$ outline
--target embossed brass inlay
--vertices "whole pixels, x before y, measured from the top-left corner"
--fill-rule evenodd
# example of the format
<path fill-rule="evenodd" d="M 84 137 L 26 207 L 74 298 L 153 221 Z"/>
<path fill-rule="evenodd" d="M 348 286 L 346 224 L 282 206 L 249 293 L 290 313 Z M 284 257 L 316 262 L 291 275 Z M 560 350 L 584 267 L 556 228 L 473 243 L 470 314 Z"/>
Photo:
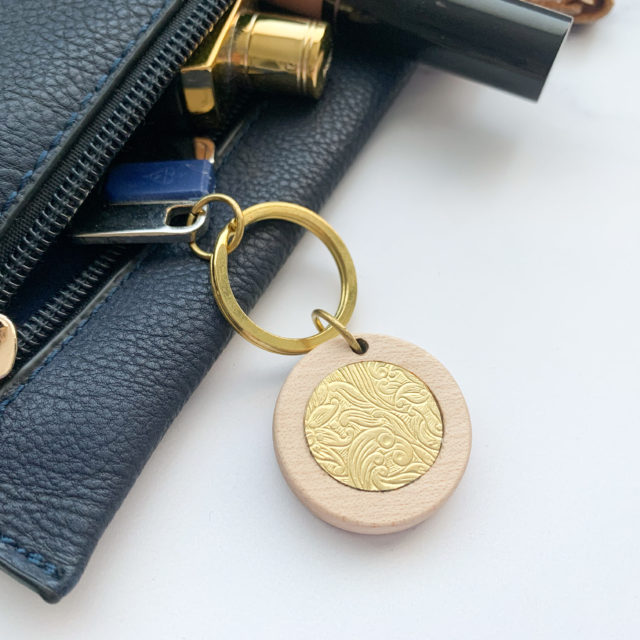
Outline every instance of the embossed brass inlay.
<path fill-rule="evenodd" d="M 313 392 L 305 412 L 305 433 L 311 453 L 322 469 L 339 482 L 352 487 L 368 491 L 387 491 L 401 488 L 425 474 L 434 463 L 440 450 L 443 436 L 443 423 L 441 413 L 435 398 L 424 382 L 402 367 L 385 362 L 368 361 L 350 364 L 340 368 L 325 377 Z"/>

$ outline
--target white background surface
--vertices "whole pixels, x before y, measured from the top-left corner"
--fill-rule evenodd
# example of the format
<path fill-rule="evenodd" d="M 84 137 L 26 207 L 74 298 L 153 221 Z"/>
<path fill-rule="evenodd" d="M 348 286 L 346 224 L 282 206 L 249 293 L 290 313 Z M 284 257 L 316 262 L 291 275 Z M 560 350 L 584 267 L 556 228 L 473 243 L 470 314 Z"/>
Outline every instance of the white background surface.
<path fill-rule="evenodd" d="M 596 27 L 573 32 L 538 106 L 434 71 L 418 71 L 323 212 L 349 245 L 359 272 L 359 298 L 352 329 L 393 334 L 426 347 L 454 373 L 467 398 L 474 426 L 474 443 L 468 471 L 455 495 L 431 520 L 408 532 L 375 538 L 345 533 L 315 519 L 293 496 L 279 473 L 271 446 L 271 415 L 279 388 L 296 359 L 265 353 L 236 337 L 177 419 L 104 536 L 76 590 L 52 607 L 5 575 L 0 574 L 0 637 L 10 639 L 105 638 L 638 638 L 640 633 L 640 313 L 639 290 L 640 190 L 640 5 L 621 1 L 613 15 Z M 253 314 L 259 322 L 288 336 L 310 332 L 309 309 L 337 304 L 337 277 L 329 255 L 318 241 L 307 236 Z"/>

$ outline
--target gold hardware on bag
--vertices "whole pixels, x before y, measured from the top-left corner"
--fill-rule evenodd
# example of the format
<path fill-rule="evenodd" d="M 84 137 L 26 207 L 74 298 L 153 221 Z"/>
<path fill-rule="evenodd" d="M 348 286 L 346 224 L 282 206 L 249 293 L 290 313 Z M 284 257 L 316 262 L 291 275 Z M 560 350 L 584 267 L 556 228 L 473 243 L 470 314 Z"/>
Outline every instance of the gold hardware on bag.
<path fill-rule="evenodd" d="M 13 323 L 7 316 L 0 314 L 0 380 L 6 377 L 12 370 L 15 363 L 17 352 L 17 335 L 15 327 Z"/>
<path fill-rule="evenodd" d="M 187 111 L 205 126 L 219 126 L 224 119 L 224 114 L 233 101 L 238 89 L 248 89 L 299 94 L 319 98 L 323 90 L 331 58 L 332 43 L 329 25 L 325 22 L 304 18 L 257 12 L 253 10 L 254 3 L 243 0 L 237 0 L 227 14 L 207 37 L 181 70 L 182 90 Z"/>

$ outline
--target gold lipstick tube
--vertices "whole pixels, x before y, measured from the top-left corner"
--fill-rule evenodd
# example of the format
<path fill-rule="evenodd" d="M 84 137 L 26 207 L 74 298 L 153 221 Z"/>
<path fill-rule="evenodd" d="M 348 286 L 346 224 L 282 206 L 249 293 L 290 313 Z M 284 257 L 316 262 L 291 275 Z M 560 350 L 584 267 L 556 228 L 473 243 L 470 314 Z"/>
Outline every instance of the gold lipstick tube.
<path fill-rule="evenodd" d="M 332 42 L 329 24 L 323 21 L 253 11 L 255 4 L 246 0 L 238 0 L 231 8 L 181 70 L 182 91 L 186 108 L 198 125 L 219 127 L 240 90 L 254 90 L 295 94 L 319 98 L 322 93 L 331 59 Z"/>

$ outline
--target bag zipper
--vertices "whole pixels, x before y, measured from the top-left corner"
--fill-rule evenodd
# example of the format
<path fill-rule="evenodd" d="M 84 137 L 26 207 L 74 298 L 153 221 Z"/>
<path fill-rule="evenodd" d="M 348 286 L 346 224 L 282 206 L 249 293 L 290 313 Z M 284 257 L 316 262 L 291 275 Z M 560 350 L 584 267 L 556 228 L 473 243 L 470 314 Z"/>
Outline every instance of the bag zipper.
<path fill-rule="evenodd" d="M 185 62 L 212 28 L 229 4 L 229 0 L 190 0 L 174 14 L 161 34 L 143 55 L 129 75 L 108 100 L 100 112 L 79 138 L 72 151 L 62 160 L 36 196 L 28 205 L 0 242 L 0 309 L 5 309 L 46 251 L 57 238 L 99 180 L 104 170 L 123 146 Z"/>
<path fill-rule="evenodd" d="M 0 242 L 0 309 L 6 309 L 12 303 L 32 272 L 98 183 L 104 171 L 126 143 L 187 60 L 218 21 L 230 4 L 231 0 L 188 0 L 161 25 L 162 31 L 128 71 L 125 79 L 112 94 L 36 194 L 11 221 Z M 11 388 L 30 373 L 41 349 L 48 343 L 53 344 L 63 328 L 86 308 L 99 290 L 105 288 L 134 262 L 140 251 L 121 247 L 110 247 L 102 251 L 43 304 L 18 325 L 14 338 L 17 342 L 17 354 L 11 372 L 4 380 L 3 391 Z"/>
<path fill-rule="evenodd" d="M 103 286 L 111 277 L 114 271 L 123 266 L 130 257 L 130 253 L 121 247 L 111 247 L 100 255 L 76 277 L 34 313 L 30 316 L 28 320 L 17 327 L 18 349 L 15 364 L 18 366 L 23 364 L 39 351 L 42 345 L 51 340 L 67 322 L 71 318 L 85 305 L 95 290 Z"/>
<path fill-rule="evenodd" d="M 130 245 L 93 245 L 98 254 L 80 269 L 78 274 L 69 280 L 53 295 L 31 312 L 16 314 L 26 316 L 16 325 L 17 353 L 12 371 L 0 382 L 0 395 L 5 396 L 26 379 L 41 362 L 41 353 L 47 344 L 54 348 L 70 330 L 79 317 L 87 314 L 90 309 L 106 295 L 113 285 L 128 273 L 139 260 L 148 247 L 140 244 Z M 245 117 L 239 118 L 240 105 L 234 113 L 234 123 L 228 131 L 220 132 L 221 139 L 216 146 L 216 163 L 220 165 L 261 111 L 263 103 L 259 102 L 245 113 Z M 68 244 L 52 249 L 64 252 L 69 249 Z M 10 316 L 14 315 L 12 303 Z M 47 345 L 46 352 L 51 350 Z M 249 106 L 243 102 L 244 108 Z"/>

